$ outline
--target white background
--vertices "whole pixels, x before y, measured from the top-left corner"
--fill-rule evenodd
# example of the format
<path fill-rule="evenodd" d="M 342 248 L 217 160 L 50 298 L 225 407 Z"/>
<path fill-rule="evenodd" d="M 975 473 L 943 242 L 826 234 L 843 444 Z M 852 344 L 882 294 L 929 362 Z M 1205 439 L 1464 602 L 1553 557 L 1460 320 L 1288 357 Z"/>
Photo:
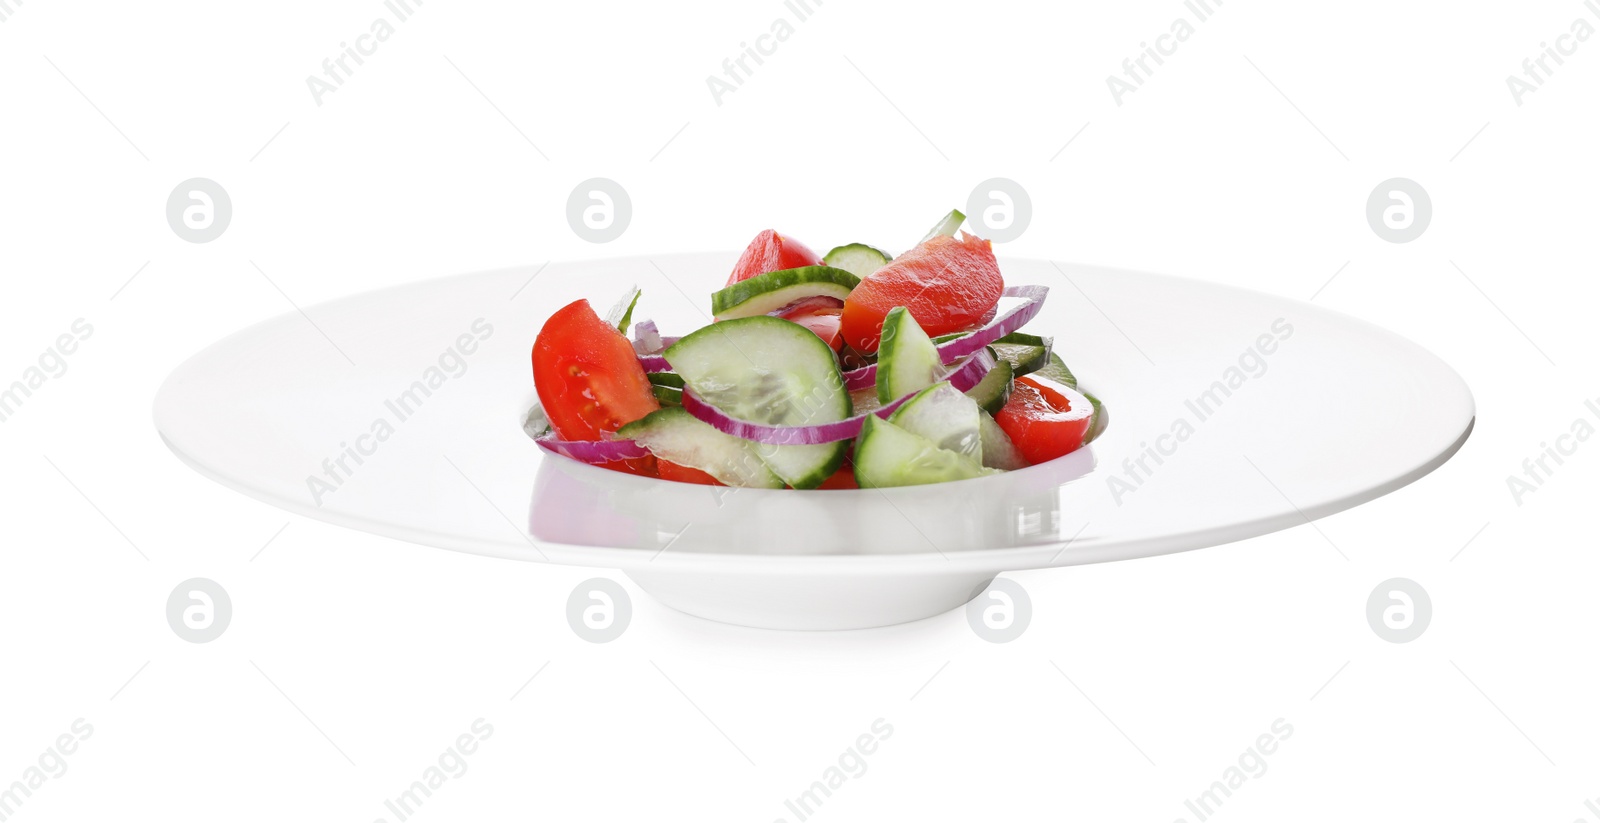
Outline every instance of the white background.
<path fill-rule="evenodd" d="M 895 732 L 816 813 L 817 819 L 1198 819 L 1186 806 L 1280 717 L 1295 731 L 1215 814 L 1228 820 L 1359 819 L 1596 820 L 1597 778 L 1593 505 L 1600 445 L 1585 445 L 1519 506 L 1505 484 L 1599 397 L 1594 316 L 1599 37 L 1588 41 L 1518 106 L 1504 80 L 1589 11 L 1578 2 L 1277 4 L 1230 0 L 1118 107 L 1105 80 L 1186 11 L 1181 4 L 897 4 L 829 0 L 719 107 L 705 80 L 788 11 L 781 3 L 427 3 L 319 107 L 305 80 L 386 11 L 379 2 L 10 2 L 0 29 L 0 384 L 16 379 L 80 316 L 95 333 L 0 429 L 4 538 L 0 561 L 0 787 L 19 777 L 81 716 L 95 730 L 12 819 L 394 820 L 385 806 L 481 716 L 495 731 L 416 819 L 797 819 L 786 806 L 881 717 Z M 1385 325 L 1436 351 L 1465 376 L 1478 399 L 1478 428 L 1457 458 L 1411 487 L 1308 527 L 1175 557 L 1013 575 L 1033 595 L 1034 624 L 1010 645 L 980 641 L 959 612 L 901 627 L 840 634 L 761 633 L 686 618 L 635 592 L 634 625 L 607 646 L 579 641 L 562 617 L 567 592 L 595 571 L 484 559 L 408 545 L 289 516 L 202 479 L 166 452 L 149 422 L 153 391 L 172 366 L 219 336 L 294 307 L 414 279 L 545 260 L 739 247 L 770 226 L 822 248 L 856 239 L 898 248 L 994 175 L 1021 181 L 1035 204 L 1031 228 L 1001 253 L 1181 274 L 1315 301 Z M 568 191 L 589 176 L 613 177 L 632 193 L 634 222 L 618 241 L 599 247 L 577 239 L 564 220 Z M 1374 585 L 1396 575 L 1418 580 L 1433 596 L 1434 622 L 1418 641 L 1396 646 L 1374 636 L 1363 611 Z M 212 577 L 232 593 L 234 622 L 217 642 L 189 645 L 167 628 L 163 605 L 179 580 Z M 195 246 L 168 229 L 164 202 L 180 180 L 214 178 L 232 194 L 234 222 L 218 241 Z M 1391 245 L 1368 228 L 1364 202 L 1379 180 L 1411 177 L 1432 194 L 1434 221 L 1418 241 Z M 1352 384 L 1350 403 L 1384 403 Z"/>

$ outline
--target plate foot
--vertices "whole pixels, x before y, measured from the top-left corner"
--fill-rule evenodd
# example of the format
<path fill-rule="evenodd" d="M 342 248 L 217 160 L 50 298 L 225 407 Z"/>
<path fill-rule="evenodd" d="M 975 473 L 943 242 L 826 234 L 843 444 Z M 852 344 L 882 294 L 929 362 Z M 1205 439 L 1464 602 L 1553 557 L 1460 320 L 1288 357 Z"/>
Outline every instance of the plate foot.
<path fill-rule="evenodd" d="M 930 575 L 909 578 L 903 575 L 866 576 L 814 575 L 799 571 L 777 575 L 708 574 L 701 572 L 634 570 L 625 572 L 640 588 L 665 605 L 688 614 L 723 623 L 754 628 L 812 631 L 856 629 L 895 625 L 934 616 L 964 605 L 994 577 L 992 573 Z"/>

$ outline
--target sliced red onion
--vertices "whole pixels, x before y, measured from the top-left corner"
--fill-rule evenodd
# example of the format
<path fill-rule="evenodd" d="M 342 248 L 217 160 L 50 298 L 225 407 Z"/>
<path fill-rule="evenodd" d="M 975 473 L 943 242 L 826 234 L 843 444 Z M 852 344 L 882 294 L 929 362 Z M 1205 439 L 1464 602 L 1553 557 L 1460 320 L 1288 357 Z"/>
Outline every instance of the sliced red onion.
<path fill-rule="evenodd" d="M 1049 291 L 1048 287 L 1039 285 L 1006 286 L 1002 296 L 1020 298 L 1025 302 L 997 316 L 988 323 L 970 334 L 948 341 L 937 346 L 942 362 L 948 364 L 979 351 L 1000 338 L 1019 330 L 1037 315 Z M 876 379 L 877 364 L 845 372 L 843 375 L 847 389 L 853 390 L 865 388 L 874 384 Z"/>
<path fill-rule="evenodd" d="M 896 409 L 917 393 L 912 392 L 874 410 L 839 421 L 811 426 L 776 426 L 757 423 L 733 417 L 700 399 L 692 390 L 684 389 L 682 396 L 683 406 L 691 415 L 725 433 L 768 445 L 815 445 L 852 439 L 858 436 L 868 414 L 886 418 Z M 986 349 L 980 349 L 947 372 L 943 379 L 949 381 L 954 388 L 964 392 L 975 386 L 997 363 Z"/>
<path fill-rule="evenodd" d="M 681 338 L 674 336 L 661 336 L 653 320 L 640 321 L 636 329 L 636 337 L 633 346 L 643 370 L 648 373 L 670 372 L 672 368 L 662 353 Z"/>
<path fill-rule="evenodd" d="M 664 349 L 662 338 L 656 325 L 652 319 L 640 320 L 635 326 L 633 346 L 638 355 L 647 355 L 659 353 Z"/>
<path fill-rule="evenodd" d="M 564 441 L 548 435 L 543 437 L 536 438 L 535 442 L 544 449 L 581 462 L 592 464 L 599 464 L 645 457 L 650 454 L 646 448 L 633 440 L 581 441 Z"/>
<path fill-rule="evenodd" d="M 836 297 L 825 295 L 814 295 L 797 300 L 767 314 L 771 316 L 786 318 L 792 315 L 810 311 L 830 309 L 842 309 L 844 301 Z"/>

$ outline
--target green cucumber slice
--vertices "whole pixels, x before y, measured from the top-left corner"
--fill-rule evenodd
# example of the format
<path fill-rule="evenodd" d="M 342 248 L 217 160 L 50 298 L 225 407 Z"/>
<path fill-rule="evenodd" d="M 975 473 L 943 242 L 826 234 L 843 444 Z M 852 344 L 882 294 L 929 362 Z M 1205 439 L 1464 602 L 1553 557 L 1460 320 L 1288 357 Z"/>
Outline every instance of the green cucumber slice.
<path fill-rule="evenodd" d="M 1058 355 L 1052 351 L 1049 356 L 1048 363 L 1036 371 L 1036 375 L 1065 385 L 1076 390 L 1077 380 Z"/>
<path fill-rule="evenodd" d="M 1039 370 L 1047 365 L 1052 352 L 1052 339 L 1016 332 L 1000 338 L 991 345 L 998 358 L 1011 364 L 1013 376 L 1022 376 Z"/>
<path fill-rule="evenodd" d="M 708 325 L 684 337 L 663 353 L 670 366 L 701 399 L 734 417 L 762 424 L 792 426 L 815 425 L 843 420 L 851 415 L 851 403 L 831 347 L 808 329 L 786 320 L 763 315 L 729 320 Z M 842 465 L 849 440 L 826 444 L 783 446 L 751 444 L 765 464 L 789 485 L 801 490 L 818 486 Z"/>
<path fill-rule="evenodd" d="M 617 430 L 618 438 L 632 439 L 651 451 L 656 457 L 706 472 L 725 485 L 735 487 L 782 488 L 784 483 L 758 456 L 752 442 L 724 433 L 697 419 L 682 408 L 662 408 Z"/>
<path fill-rule="evenodd" d="M 1109 415 L 1101 401 L 1089 392 L 1079 389 L 1080 393 L 1090 402 L 1093 410 L 1093 417 L 1089 428 L 1086 432 L 1084 442 L 1085 446 L 1097 438 L 1104 432 L 1109 423 Z"/>
<path fill-rule="evenodd" d="M 684 385 L 683 377 L 671 372 L 661 372 L 657 373 L 647 373 L 647 378 L 651 384 L 653 394 L 662 405 L 678 406 L 682 405 L 681 391 Z"/>
<path fill-rule="evenodd" d="M 858 485 L 863 488 L 881 488 L 930 484 L 978 477 L 993 473 L 967 457 L 938 447 L 931 441 L 875 416 L 868 416 L 855 445 L 854 474 Z"/>
<path fill-rule="evenodd" d="M 1054 338 L 1038 336 L 1022 332 L 1013 332 L 998 339 L 996 343 L 1003 343 L 1050 347 Z"/>
<path fill-rule="evenodd" d="M 842 269 L 863 278 L 890 262 L 891 258 L 887 253 L 866 244 L 854 243 L 833 248 L 823 258 L 823 263 L 829 266 Z"/>
<path fill-rule="evenodd" d="M 1008 400 L 1012 390 L 1014 373 L 1011 364 L 1005 360 L 997 359 L 996 365 L 974 386 L 966 393 L 982 410 L 992 414 L 998 412 Z"/>
<path fill-rule="evenodd" d="M 988 468 L 1009 471 L 1027 467 L 1029 464 L 1005 432 L 988 412 L 980 412 L 979 428 L 982 448 L 982 465 Z"/>
<path fill-rule="evenodd" d="M 1052 353 L 1052 338 L 1035 336 L 1019 332 L 1015 332 L 995 340 L 989 347 L 999 361 L 1010 363 L 1014 376 L 1023 376 L 1045 367 Z M 933 338 L 932 342 L 938 345 L 973 334 L 969 331 L 951 333 Z"/>
<path fill-rule="evenodd" d="M 905 307 L 896 307 L 887 314 L 882 328 L 876 375 L 876 389 L 880 402 L 887 403 L 912 392 L 919 391 L 935 383 L 942 368 L 941 358 L 936 347 Z"/>
<path fill-rule="evenodd" d="M 924 242 L 936 236 L 953 236 L 965 220 L 965 216 L 960 210 L 952 210 L 929 230 L 919 243 Z"/>
<path fill-rule="evenodd" d="M 616 327 L 620 333 L 626 335 L 631 324 L 633 312 L 641 295 L 641 290 L 635 286 L 616 303 L 608 312 L 606 319 L 607 323 Z"/>
<path fill-rule="evenodd" d="M 547 416 L 540 403 L 534 403 L 524 417 L 523 424 L 523 430 L 531 439 L 537 439 L 545 435 L 552 429 Z"/>
<path fill-rule="evenodd" d="M 974 401 L 947 382 L 941 382 L 921 391 L 889 416 L 888 421 L 914 434 L 925 438 L 940 448 L 960 455 L 980 465 L 982 460 L 980 417 L 983 413 Z"/>
<path fill-rule="evenodd" d="M 819 296 L 826 296 L 844 300 L 859 282 L 857 275 L 843 269 L 820 265 L 768 272 L 734 284 L 712 294 L 712 309 L 717 321 L 764 315 L 804 298 Z"/>

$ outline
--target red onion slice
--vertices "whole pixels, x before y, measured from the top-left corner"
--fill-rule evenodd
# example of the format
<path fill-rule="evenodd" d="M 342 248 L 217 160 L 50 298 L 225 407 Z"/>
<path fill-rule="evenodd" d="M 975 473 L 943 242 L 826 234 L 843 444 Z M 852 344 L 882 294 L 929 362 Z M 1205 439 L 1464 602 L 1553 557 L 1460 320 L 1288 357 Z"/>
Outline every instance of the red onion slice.
<path fill-rule="evenodd" d="M 825 295 L 815 295 L 799 299 L 769 313 L 770 316 L 785 318 L 805 312 L 821 310 L 842 310 L 844 301 L 836 297 Z"/>
<path fill-rule="evenodd" d="M 539 446 L 551 452 L 582 462 L 592 464 L 600 464 L 645 457 L 651 454 L 645 447 L 632 440 L 584 441 L 565 441 L 548 435 L 534 440 Z"/>
<path fill-rule="evenodd" d="M 987 324 L 968 335 L 948 341 L 937 346 L 942 362 L 948 364 L 979 351 L 1000 338 L 1019 330 L 1037 315 L 1049 291 L 1048 287 L 1039 285 L 1006 286 L 1002 296 L 1020 298 L 1025 302 L 997 316 Z M 873 364 L 843 373 L 847 390 L 862 389 L 875 384 L 877 367 Z"/>
<path fill-rule="evenodd" d="M 669 347 L 678 341 L 679 337 L 663 337 L 653 320 L 646 319 L 635 325 L 635 338 L 633 346 L 643 370 L 648 373 L 671 372 L 671 366 L 661 354 Z"/>
<path fill-rule="evenodd" d="M 852 439 L 858 436 L 868 414 L 886 418 L 896 409 L 917 393 L 913 392 L 877 409 L 839 421 L 811 426 L 775 426 L 757 423 L 733 417 L 700 399 L 692 390 L 684 389 L 682 397 L 683 406 L 691 415 L 725 433 L 768 445 L 815 445 Z M 964 392 L 976 385 L 997 363 L 986 349 L 980 349 L 950 370 L 943 379 L 949 381 L 954 388 Z"/>
<path fill-rule="evenodd" d="M 659 353 L 664 349 L 663 341 L 655 322 L 650 319 L 640 320 L 635 326 L 633 347 L 638 355 L 649 355 Z"/>
<path fill-rule="evenodd" d="M 639 352 L 640 343 L 636 341 L 634 345 L 640 365 L 646 373 L 660 373 L 672 371 L 672 367 L 662 353 L 668 348 L 679 341 L 681 337 L 671 336 L 662 337 L 658 335 L 659 347 L 650 352 Z"/>

